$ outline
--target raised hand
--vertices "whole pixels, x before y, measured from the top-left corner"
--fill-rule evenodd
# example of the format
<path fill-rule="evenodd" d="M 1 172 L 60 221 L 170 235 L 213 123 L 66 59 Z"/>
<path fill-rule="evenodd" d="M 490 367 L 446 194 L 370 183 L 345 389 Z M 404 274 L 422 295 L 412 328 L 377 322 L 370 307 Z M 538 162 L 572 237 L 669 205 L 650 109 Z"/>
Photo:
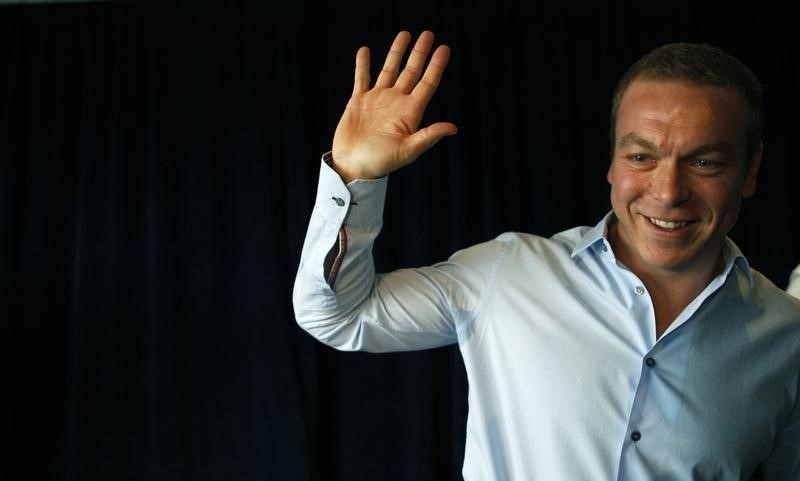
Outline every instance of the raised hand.
<path fill-rule="evenodd" d="M 356 54 L 355 78 L 353 92 L 336 130 L 333 143 L 333 167 L 346 183 L 356 179 L 372 179 L 379 178 L 410 163 L 445 136 L 454 134 L 458 131 L 454 124 L 447 122 L 438 122 L 418 130 L 424 111 L 438 86 L 450 56 L 450 48 L 443 44 L 435 50 L 426 69 L 425 65 L 435 37 L 427 30 L 420 35 L 401 72 L 400 66 L 412 35 L 404 30 L 396 36 L 375 84 L 370 90 L 370 53 L 368 47 L 361 47 Z"/>

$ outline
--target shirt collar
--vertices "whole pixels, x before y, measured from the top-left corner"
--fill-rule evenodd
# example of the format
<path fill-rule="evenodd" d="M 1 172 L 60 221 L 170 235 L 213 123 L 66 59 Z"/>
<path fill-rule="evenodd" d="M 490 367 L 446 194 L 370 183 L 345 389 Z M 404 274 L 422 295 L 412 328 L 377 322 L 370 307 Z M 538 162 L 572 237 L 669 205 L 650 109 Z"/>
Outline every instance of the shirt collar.
<path fill-rule="evenodd" d="M 614 219 L 613 211 L 609 211 L 595 226 L 587 230 L 579 239 L 571 253 L 571 257 L 575 257 L 585 250 L 596 245 L 601 248 L 605 246 L 608 251 L 611 251 L 611 247 L 607 237 L 608 226 Z"/>
<path fill-rule="evenodd" d="M 746 275 L 750 286 L 752 289 L 754 283 L 751 270 L 748 261 L 739 248 L 729 237 L 726 237 L 723 253 L 723 257 L 725 262 L 725 271 L 726 275 L 732 269 L 734 265 Z"/>
<path fill-rule="evenodd" d="M 613 257 L 613 251 L 608 240 L 608 227 L 615 219 L 613 211 L 610 211 L 594 226 L 585 231 L 576 244 L 571 253 L 571 257 L 575 257 L 591 247 L 596 246 L 605 252 L 607 250 Z M 722 275 L 726 277 L 735 265 L 747 277 L 750 287 L 754 285 L 751 270 L 748 262 L 739 247 L 727 236 L 723 248 L 723 257 L 725 265 Z"/>

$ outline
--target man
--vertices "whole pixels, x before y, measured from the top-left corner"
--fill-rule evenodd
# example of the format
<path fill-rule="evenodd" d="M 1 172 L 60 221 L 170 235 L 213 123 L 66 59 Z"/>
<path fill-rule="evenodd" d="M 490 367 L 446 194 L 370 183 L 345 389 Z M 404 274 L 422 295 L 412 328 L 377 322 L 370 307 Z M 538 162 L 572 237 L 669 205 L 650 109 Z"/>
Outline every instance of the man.
<path fill-rule="evenodd" d="M 742 199 L 754 193 L 761 156 L 761 86 L 749 70 L 724 52 L 705 45 L 673 44 L 657 49 L 635 64 L 620 81 L 612 109 L 613 158 L 608 172 L 613 210 L 594 227 L 577 227 L 548 238 L 510 233 L 454 254 L 446 263 L 376 276 L 371 255 L 372 244 L 380 229 L 387 174 L 411 162 L 443 137 L 457 132 L 453 123 L 441 122 L 419 129 L 422 114 L 439 83 L 449 57 L 449 48 L 439 45 L 425 67 L 434 39 L 430 32 L 421 33 L 403 69 L 401 63 L 411 35 L 402 31 L 396 38 L 373 88 L 369 89 L 369 51 L 364 46 L 357 52 L 354 91 L 335 133 L 332 152 L 322 158 L 319 189 L 295 285 L 294 300 L 298 324 L 323 342 L 343 350 L 385 351 L 423 349 L 458 342 L 468 374 L 470 407 L 463 472 L 465 480 L 582 480 L 586 479 L 667 480 L 747 480 L 759 469 L 766 480 L 800 478 L 800 407 L 797 402 L 800 370 L 800 305 L 753 269 L 727 234 L 735 222 Z"/>

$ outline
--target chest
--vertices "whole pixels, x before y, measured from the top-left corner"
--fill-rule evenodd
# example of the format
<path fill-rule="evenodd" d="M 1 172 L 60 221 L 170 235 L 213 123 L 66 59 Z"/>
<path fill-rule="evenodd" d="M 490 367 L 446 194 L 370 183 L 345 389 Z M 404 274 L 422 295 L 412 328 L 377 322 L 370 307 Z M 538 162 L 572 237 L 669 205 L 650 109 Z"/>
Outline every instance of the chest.
<path fill-rule="evenodd" d="M 475 324 L 473 335 L 462 345 L 471 385 L 482 386 L 482 392 L 471 391 L 471 396 L 483 397 L 482 408 L 495 411 L 486 417 L 511 419 L 516 439 L 525 439 L 527 445 L 581 446 L 576 451 L 592 465 L 604 465 L 608 473 L 645 466 L 648 472 L 725 473 L 754 468 L 768 454 L 771 443 L 790 411 L 795 393 L 790 367 L 757 361 L 769 340 L 754 337 L 746 322 L 715 306 L 716 298 L 698 308 L 689 320 L 655 342 L 653 309 L 646 296 L 638 295 L 635 283 L 595 287 L 565 284 L 554 277 L 546 289 L 527 282 L 499 282 Z"/>

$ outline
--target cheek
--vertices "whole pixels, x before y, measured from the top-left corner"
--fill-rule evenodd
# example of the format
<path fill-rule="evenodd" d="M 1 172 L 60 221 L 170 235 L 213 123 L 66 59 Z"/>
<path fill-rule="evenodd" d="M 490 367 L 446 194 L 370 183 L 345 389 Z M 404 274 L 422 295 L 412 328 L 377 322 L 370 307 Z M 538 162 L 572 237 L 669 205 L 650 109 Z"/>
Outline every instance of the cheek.
<path fill-rule="evenodd" d="M 721 209 L 728 208 L 733 205 L 740 203 L 742 196 L 744 179 L 725 177 L 720 177 L 709 179 L 702 179 L 693 186 L 693 190 L 705 199 L 706 203 L 713 208 Z"/>
<path fill-rule="evenodd" d="M 610 170 L 608 176 L 609 183 L 611 184 L 611 194 L 612 202 L 620 203 L 629 202 L 633 200 L 639 196 L 642 189 L 642 179 L 637 176 L 624 173 L 618 170 Z"/>
<path fill-rule="evenodd" d="M 707 198 L 710 208 L 716 211 L 719 216 L 737 217 L 741 203 L 741 190 L 732 189 L 731 191 L 725 192 L 720 192 L 720 195 Z"/>

